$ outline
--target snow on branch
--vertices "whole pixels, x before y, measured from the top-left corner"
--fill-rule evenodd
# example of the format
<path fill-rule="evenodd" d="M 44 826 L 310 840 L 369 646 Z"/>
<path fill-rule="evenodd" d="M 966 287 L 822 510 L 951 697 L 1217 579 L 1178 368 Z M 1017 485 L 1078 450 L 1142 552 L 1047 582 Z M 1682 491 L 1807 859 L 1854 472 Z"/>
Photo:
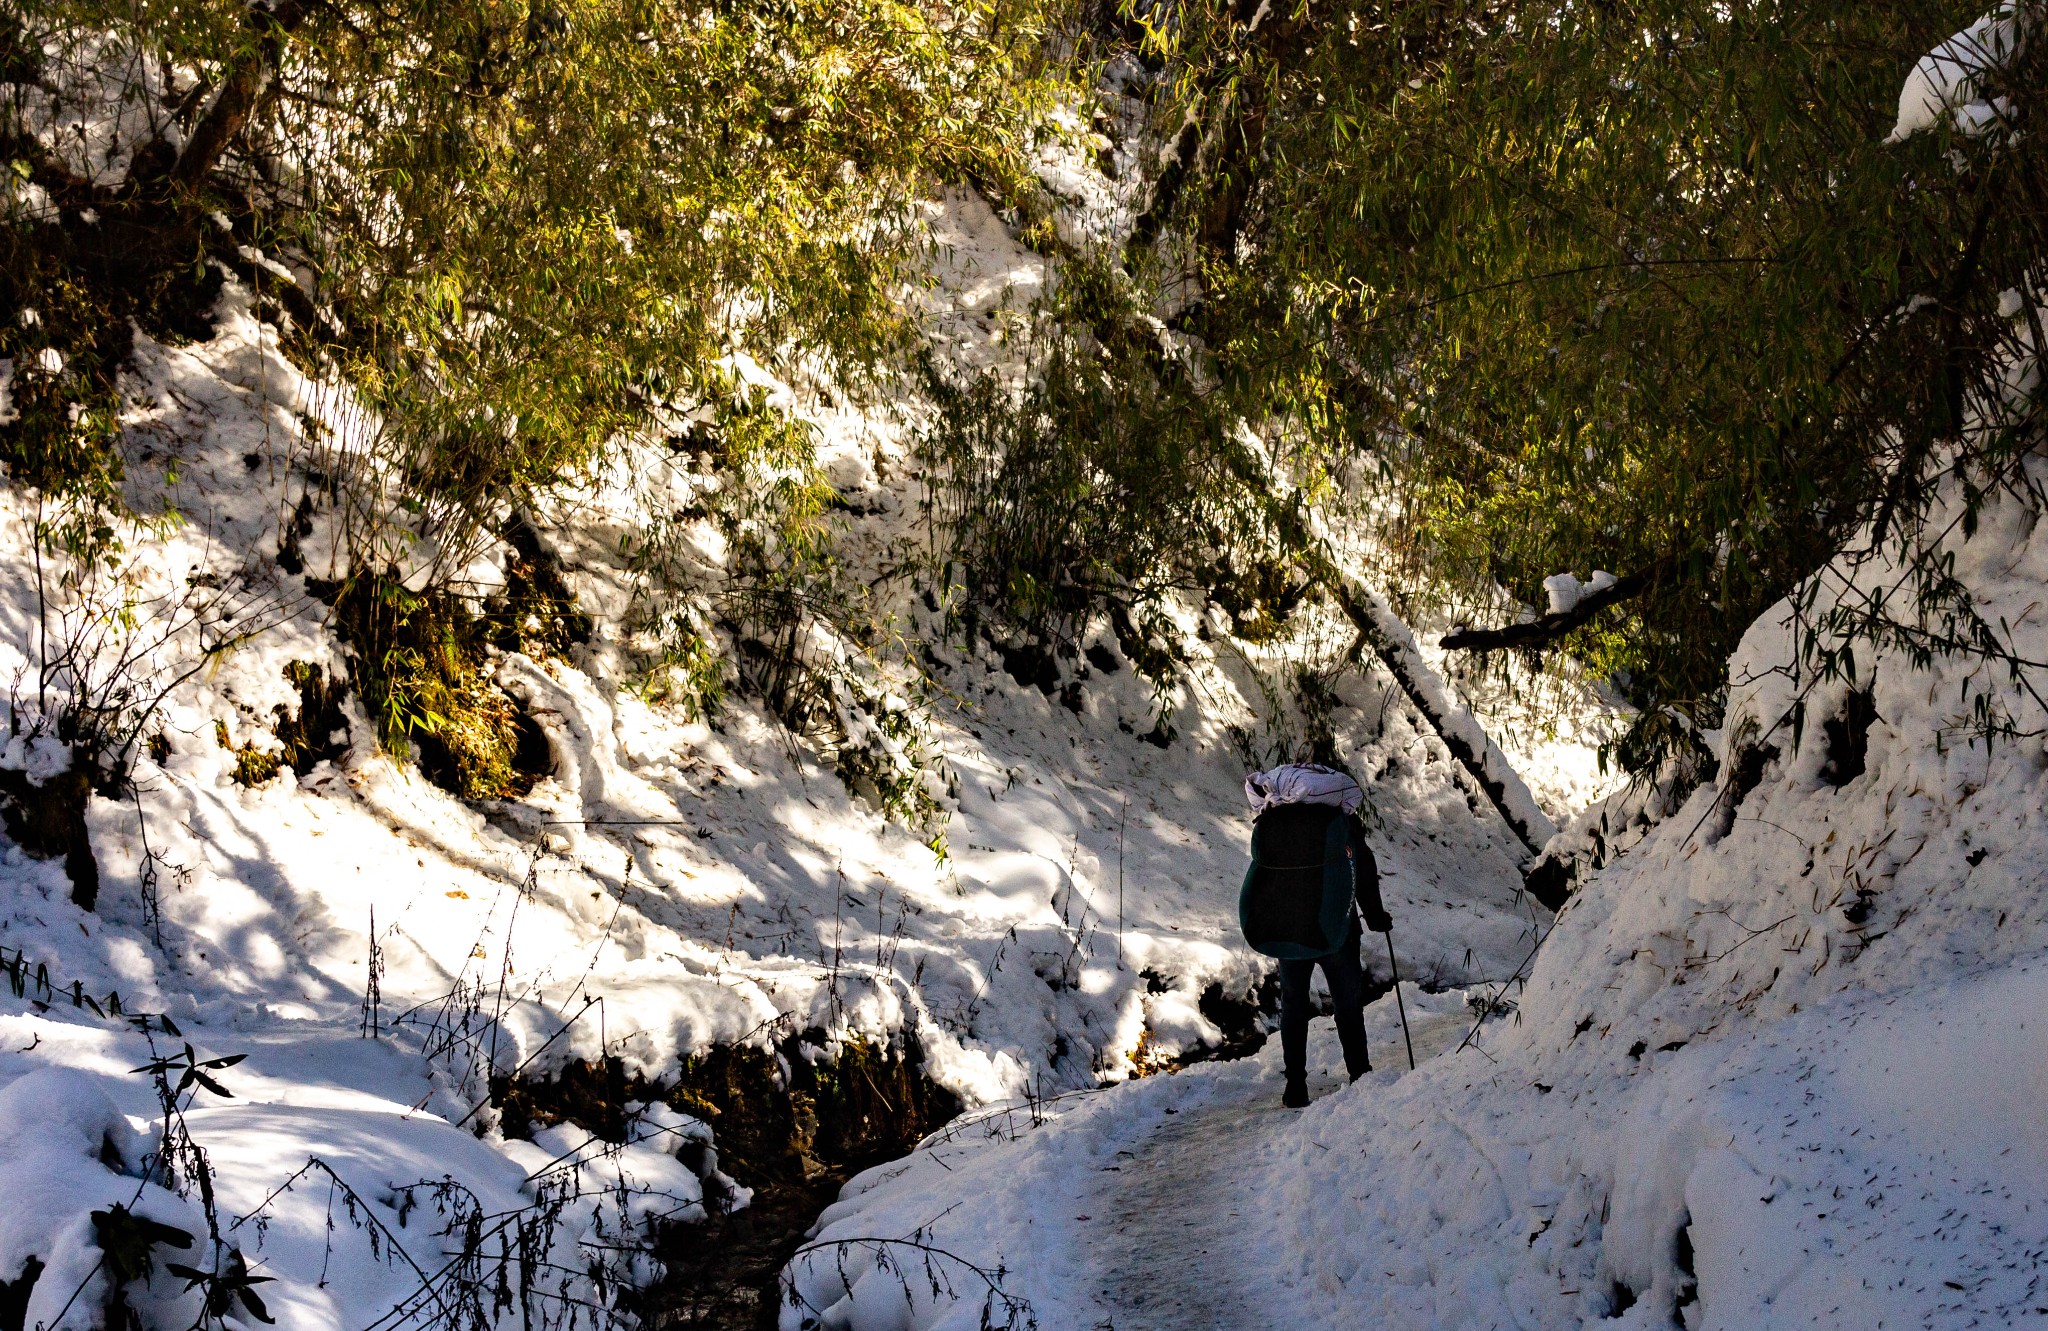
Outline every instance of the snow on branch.
<path fill-rule="evenodd" d="M 1556 579 L 1545 581 L 1551 604 L 1549 612 L 1532 620 L 1491 629 L 1458 628 L 1442 637 L 1439 646 L 1446 651 L 1486 651 L 1517 647 L 1533 647 L 1549 643 L 1585 624 L 1605 608 L 1644 592 L 1671 571 L 1670 561 L 1662 561 L 1623 577 L 1596 574 L 1591 584 L 1578 584 L 1574 578 L 1569 594 L 1559 595 L 1560 589 L 1551 585 Z"/>
<path fill-rule="evenodd" d="M 1981 17 L 1970 27 L 1949 37 L 1918 61 L 1901 89 L 1897 123 L 1884 142 L 1894 144 L 1936 126 L 1944 113 L 1951 113 L 1959 132 L 1978 135 L 2005 116 L 2004 98 L 1986 102 L 1979 94 L 1981 77 L 2006 65 L 2020 51 L 2021 35 L 2016 6 L 2007 3 Z"/>
<path fill-rule="evenodd" d="M 1557 830 L 1499 747 L 1489 737 L 1480 721 L 1445 685 L 1423 655 L 1411 630 L 1377 592 L 1357 584 L 1331 562 L 1325 580 L 1345 613 L 1410 700 L 1423 715 L 1455 759 L 1465 769 L 1531 854 L 1538 852 Z"/>

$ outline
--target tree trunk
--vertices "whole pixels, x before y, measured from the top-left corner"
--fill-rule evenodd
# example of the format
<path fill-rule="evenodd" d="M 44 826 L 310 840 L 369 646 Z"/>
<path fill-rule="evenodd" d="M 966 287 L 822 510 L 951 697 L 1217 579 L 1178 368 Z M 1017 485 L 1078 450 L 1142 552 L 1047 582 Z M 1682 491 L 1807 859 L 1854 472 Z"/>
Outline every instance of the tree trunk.
<path fill-rule="evenodd" d="M 286 42 L 308 13 L 311 0 L 280 0 L 271 8 L 252 4 L 245 19 L 251 40 L 238 50 L 224 72 L 217 93 L 189 135 L 184 146 L 163 174 L 163 181 L 180 190 L 190 190 L 204 180 L 243 132 L 281 63 Z"/>
<path fill-rule="evenodd" d="M 1305 50 L 1312 33 L 1304 16 L 1270 0 L 1239 0 L 1232 39 L 1237 58 L 1222 62 L 1211 74 L 1163 158 L 1164 167 L 1125 250 L 1133 262 L 1158 239 L 1177 204 L 1193 190 L 1200 190 L 1201 214 L 1189 220 L 1193 240 L 1226 265 L 1235 261 L 1237 241 L 1256 187 L 1273 87 Z M 1533 857 L 1556 830 L 1474 714 L 1452 694 L 1422 655 L 1412 633 L 1380 595 L 1356 582 L 1338 566 L 1331 543 L 1296 496 L 1285 495 L 1256 447 L 1226 446 L 1227 463 L 1241 482 L 1260 495 L 1284 547 L 1307 565 L 1315 582 L 1327 589 L 1423 718 Z M 1180 373 L 1172 357 L 1149 357 L 1161 375 Z M 1108 332 L 1109 338 L 1152 338 L 1140 330 L 1127 326 Z M 1210 120 L 1197 137 L 1196 124 L 1201 115 Z"/>
<path fill-rule="evenodd" d="M 1362 585 L 1342 569 L 1333 553 L 1334 545 L 1297 498 L 1284 498 L 1256 450 L 1242 445 L 1232 451 L 1232 465 L 1240 479 L 1267 496 L 1267 510 L 1287 547 L 1305 562 L 1314 581 L 1329 592 L 1422 717 L 1532 856 L 1538 854 L 1557 830 L 1476 716 L 1449 690 L 1423 656 L 1413 634 L 1380 594 Z"/>
<path fill-rule="evenodd" d="M 1453 756 L 1473 780 L 1531 855 L 1538 854 L 1556 830 L 1498 746 L 1491 741 L 1477 717 L 1446 687 L 1422 655 L 1412 632 L 1379 594 L 1354 582 L 1325 557 L 1321 579 L 1381 662 Z"/>

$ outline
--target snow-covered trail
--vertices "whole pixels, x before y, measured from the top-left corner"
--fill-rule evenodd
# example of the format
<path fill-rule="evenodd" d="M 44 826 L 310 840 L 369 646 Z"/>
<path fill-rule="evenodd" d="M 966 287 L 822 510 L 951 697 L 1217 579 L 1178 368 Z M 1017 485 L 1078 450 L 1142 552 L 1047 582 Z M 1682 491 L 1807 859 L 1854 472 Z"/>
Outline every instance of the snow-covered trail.
<path fill-rule="evenodd" d="M 1092 1255 L 1092 1289 L 1107 1314 L 1100 1331 L 1264 1331 L 1272 1325 L 1271 1302 L 1258 1292 L 1274 1275 L 1261 1240 L 1266 1234 L 1291 1228 L 1275 1210 L 1274 1175 L 1281 1171 L 1301 1113 L 1280 1106 L 1277 1036 L 1255 1061 L 1260 1075 L 1212 1076 L 1213 1094 L 1178 1107 L 1165 1107 L 1148 1132 L 1125 1143 L 1101 1170 L 1098 1198 L 1078 1215 L 1074 1249 Z M 1346 1085 L 1332 1022 L 1322 1018 L 1312 1026 L 1309 1083 L 1312 1098 L 1383 1093 L 1389 1081 L 1383 1076 L 1353 1088 Z M 1464 1008 L 1433 1005 L 1410 1015 L 1418 1065 L 1457 1046 L 1465 1031 Z M 1391 994 L 1373 1006 L 1372 1053 L 1375 1069 L 1408 1071 Z"/>
<path fill-rule="evenodd" d="M 1250 1058 L 1201 1064 L 1167 1075 L 964 1117 L 910 1155 L 857 1177 L 819 1219 L 808 1258 L 790 1268 L 801 1298 L 831 1326 L 1039 1327 L 1076 1331 L 1266 1331 L 1280 1323 L 1326 1331 L 1351 1325 L 1340 1287 L 1320 1279 L 1290 1237 L 1330 1210 L 1329 1199 L 1302 1185 L 1305 1157 L 1340 1159 L 1347 1150 L 1346 1113 L 1394 1093 L 1409 1075 L 1392 993 L 1367 1006 L 1366 1024 L 1376 1070 L 1356 1084 L 1345 1084 L 1334 1024 L 1325 1016 L 1311 1024 L 1308 1056 L 1310 1108 L 1283 1109 L 1281 1051 L 1276 1037 Z M 1420 1066 L 1457 1046 L 1471 1020 L 1470 990 L 1427 993 L 1403 984 Z M 900 1263 L 897 1234 L 944 1251 L 936 1281 Z M 961 1254 L 994 1258 L 979 1268 Z"/>
<path fill-rule="evenodd" d="M 1143 1140 L 1118 1153 L 1121 1163 L 1105 1167 L 1103 1194 L 1089 1214 L 1100 1237 L 1077 1246 L 1095 1254 L 1094 1285 L 1113 1331 L 1203 1327 L 1226 1331 L 1263 1326 L 1247 1294 L 1241 1266 L 1244 1255 L 1243 1230 L 1260 1219 L 1251 1187 L 1262 1146 L 1290 1115 L 1271 1094 L 1247 1094 L 1241 1087 L 1238 1094 L 1208 1108 L 1176 1111 Z M 1326 1075 L 1318 1095 L 1335 1090 L 1341 1079 Z"/>

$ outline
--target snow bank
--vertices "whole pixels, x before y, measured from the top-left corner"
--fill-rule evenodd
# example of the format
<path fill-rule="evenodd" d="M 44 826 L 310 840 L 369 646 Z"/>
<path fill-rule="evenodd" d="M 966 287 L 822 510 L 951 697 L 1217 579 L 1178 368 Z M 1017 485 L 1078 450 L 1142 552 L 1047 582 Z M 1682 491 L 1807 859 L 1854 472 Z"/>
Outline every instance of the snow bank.
<path fill-rule="evenodd" d="M 0 487 L 0 674 L 16 682 L 5 765 L 42 780 L 68 764 L 34 698 L 45 647 L 116 627 L 101 643 L 161 697 L 138 744 L 131 792 L 90 799 L 83 816 L 100 877 L 96 909 L 79 908 L 63 866 L 0 843 L 0 935 L 31 981 L 1 1004 L 0 1094 L 20 1097 L 20 1122 L 57 1116 L 155 1141 L 162 1118 L 146 1077 L 147 1041 L 121 1014 L 166 1013 L 205 1058 L 249 1054 L 184 1116 L 215 1174 L 224 1243 L 173 1259 L 247 1260 L 272 1311 L 289 1326 L 362 1326 L 439 1286 L 441 1230 L 491 1215 L 574 1271 L 606 1253 L 622 1278 L 644 1278 L 648 1224 L 746 1201 L 745 1189 L 719 1174 L 706 1125 L 642 1113 L 649 1137 L 599 1152 L 578 1128 L 515 1141 L 485 1101 L 486 1077 L 609 1056 L 656 1081 L 713 1044 L 869 1038 L 916 1050 L 928 1074 L 974 1107 L 1093 1086 L 1220 1037 L 1213 998 L 1249 995 L 1269 965 L 1238 943 L 1234 907 L 1249 828 L 1241 791 L 1248 745 L 1272 740 L 1270 692 L 1333 627 L 1254 650 L 1203 638 L 1201 610 L 1183 606 L 1178 627 L 1193 658 L 1182 686 L 1162 700 L 1100 628 L 1060 697 L 1017 683 L 992 641 L 950 642 L 907 587 L 891 608 L 947 690 L 930 709 L 930 741 L 953 785 L 948 858 L 877 813 L 758 708 L 736 702 L 713 725 L 636 694 L 622 621 L 631 601 L 618 538 L 646 519 L 636 486 L 599 479 L 558 512 L 535 515 L 597 629 L 575 660 L 499 656 L 495 676 L 545 733 L 554 771 L 522 799 L 465 805 L 377 751 L 369 719 L 350 701 L 324 762 L 255 779 L 246 758 L 280 750 L 279 728 L 304 701 L 288 670 L 345 678 L 349 659 L 307 583 L 337 548 L 318 469 L 370 457 L 375 427 L 345 393 L 301 376 L 230 280 L 211 341 L 169 348 L 142 337 L 123 383 L 127 498 L 153 524 L 128 533 L 122 566 L 77 586 L 34 578 L 34 495 Z M 1344 677 L 1331 720 L 1341 759 L 1366 782 L 1385 897 L 1401 928 L 1404 972 L 1441 986 L 1504 979 L 1549 920 L 1519 893 L 1519 846 L 1387 677 L 1370 671 Z M 0 1233 L 0 1280 L 37 1258 L 36 1316 L 95 1317 L 109 1295 L 91 1212 L 112 1204 L 201 1236 L 193 1200 L 126 1147 L 21 1135 L 0 1154 L 0 1188 L 55 1187 L 35 1224 Z M 809 402 L 844 509 L 840 554 L 864 577 L 895 566 L 920 534 L 907 451 L 888 422 Z M 1002 323 L 1048 276 L 976 198 L 940 204 L 941 287 L 923 296 L 958 355 L 1000 362 Z M 190 1323 L 192 1294 L 160 1268 L 128 1297 L 165 1299 L 158 1321 Z M 500 548 L 462 571 L 477 586 L 502 579 Z M 403 547 L 406 568 L 457 554 Z M 85 687 L 110 683 L 87 651 Z M 1589 762 L 1573 731 L 1556 751 Z"/>
<path fill-rule="evenodd" d="M 1848 678 L 1816 677 L 1797 652 L 1789 603 L 1761 617 L 1731 661 L 1728 725 L 1716 738 L 1721 773 L 1582 886 L 1535 957 L 1526 982 L 1483 993 L 1491 1015 L 1469 1047 L 1329 1093 L 1301 1115 L 1248 1118 L 1277 1091 L 1270 1071 L 1205 1070 L 1105 1094 L 950 1169 L 910 1165 L 851 1189 L 793 1275 L 816 1307 L 840 1297 L 824 1257 L 849 1238 L 908 1232 L 993 1272 L 1048 1325 L 1180 1325 L 1131 1307 L 1108 1231 L 1095 1227 L 1107 1164 L 1152 1151 L 1166 1103 L 1197 1120 L 1174 1128 L 1181 1149 L 1230 1150 L 1251 1122 L 1261 1142 L 1221 1194 L 1162 1199 L 1176 1225 L 1203 1226 L 1212 1207 L 1231 1216 L 1238 1245 L 1203 1258 L 1205 1282 L 1228 1286 L 1269 1325 L 1567 1327 L 1612 1317 L 1620 1327 L 1928 1326 L 2029 1325 L 2046 1318 L 2038 1256 L 2048 1245 L 2043 997 L 2048 997 L 2048 899 L 2034 888 L 2048 867 L 2048 712 L 2002 661 L 1964 653 L 1919 669 L 1904 653 L 1860 649 Z M 2036 614 L 2048 543 L 2021 502 L 1988 505 L 1972 537 L 1952 536 L 1942 552 L 2019 661 L 2048 660 L 2048 628 Z M 1875 558 L 1829 569 L 1810 615 L 1898 584 L 1899 569 Z M 898 1325 L 951 1325 L 980 1295 L 970 1289 Z M 1994 699 L 2016 733 L 1986 743 L 1975 699 Z M 1021 1180 L 1022 1201 L 996 1203 L 997 1180 Z M 1369 1010 L 1378 1036 L 1393 1020 L 1385 999 Z"/>
<path fill-rule="evenodd" d="M 396 1308 L 460 1301 L 458 1253 L 475 1247 L 475 1273 L 491 1283 L 508 1248 L 557 1265 L 533 1298 L 533 1310 L 560 1318 L 568 1299 L 606 1299 L 577 1274 L 600 1266 L 647 1278 L 645 1258 L 618 1259 L 642 1246 L 651 1220 L 700 1211 L 707 1186 L 727 1204 L 747 1200 L 702 1152 L 700 1176 L 676 1158 L 685 1141 L 709 1139 L 708 1128 L 658 1107 L 643 1111 L 622 1147 L 591 1142 L 573 1129 L 556 1129 L 529 1142 L 486 1141 L 419 1107 L 436 1095 L 435 1077 L 417 1057 L 315 1024 L 269 1022 L 201 1043 L 202 1059 L 232 1043 L 247 1059 L 213 1075 L 226 1096 L 203 1090 L 180 1097 L 183 1126 L 203 1153 L 214 1204 L 211 1224 L 190 1155 L 165 1154 L 158 1087 L 132 1069 L 178 1049 L 179 1041 L 61 1008 L 0 1018 L 0 1186 L 11 1202 L 0 1230 L 0 1281 L 26 1276 L 27 1326 L 96 1327 L 116 1290 L 154 1326 L 197 1321 L 202 1296 L 166 1267 L 175 1262 L 203 1271 L 245 1268 L 263 1279 L 257 1295 L 281 1326 L 340 1330 L 373 1324 Z M 146 1273 L 112 1266 L 109 1220 L 119 1209 L 160 1226 Z M 506 1274 L 516 1286 L 522 1278 L 516 1259 Z M 487 1243 L 465 1243 L 469 1225 Z"/>

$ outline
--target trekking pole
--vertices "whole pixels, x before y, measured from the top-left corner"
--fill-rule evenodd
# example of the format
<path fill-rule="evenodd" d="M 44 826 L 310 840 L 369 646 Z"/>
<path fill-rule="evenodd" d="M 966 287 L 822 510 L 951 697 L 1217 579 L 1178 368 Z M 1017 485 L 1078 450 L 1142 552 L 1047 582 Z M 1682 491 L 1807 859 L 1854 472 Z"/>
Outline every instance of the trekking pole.
<path fill-rule="evenodd" d="M 1384 934 L 1386 940 L 1394 989 L 1411 1071 L 1415 1070 L 1416 1065 L 1408 1022 L 1405 1012 L 1405 1003 L 1401 996 L 1397 962 L 1391 940 L 1391 929 Z"/>
<path fill-rule="evenodd" d="M 1124 968 L 1124 866 L 1125 834 L 1128 812 L 1128 796 L 1126 792 L 1122 801 L 1119 826 L 1117 905 L 1118 914 L 1117 935 L 1117 964 L 1120 971 Z"/>

